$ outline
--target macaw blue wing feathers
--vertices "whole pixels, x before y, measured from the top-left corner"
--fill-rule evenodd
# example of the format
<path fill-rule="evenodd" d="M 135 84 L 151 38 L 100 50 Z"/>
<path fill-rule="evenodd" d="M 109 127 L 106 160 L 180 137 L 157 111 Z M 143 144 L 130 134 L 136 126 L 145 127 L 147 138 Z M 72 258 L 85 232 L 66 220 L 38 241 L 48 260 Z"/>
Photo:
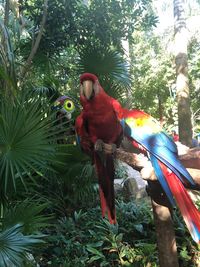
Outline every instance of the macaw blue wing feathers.
<path fill-rule="evenodd" d="M 156 174 L 159 181 L 160 182 L 163 189 L 168 197 L 168 198 L 170 201 L 172 206 L 175 206 L 175 202 L 171 191 L 167 182 L 165 178 L 161 168 L 156 157 L 151 154 L 150 157 L 151 162 Z"/>
<path fill-rule="evenodd" d="M 123 121 L 124 127 L 124 131 L 125 135 L 132 138 L 141 145 L 148 151 L 149 151 L 157 158 L 166 165 L 175 173 L 182 182 L 186 184 L 190 183 L 191 185 L 195 184 L 192 177 L 191 176 L 184 166 L 182 165 L 180 161 L 177 157 L 177 148 L 175 144 L 172 139 L 163 132 L 158 130 L 155 134 L 152 130 L 147 132 L 143 130 L 146 130 L 142 127 L 132 127 L 130 123 L 130 118 L 125 120 L 125 124 Z"/>
<path fill-rule="evenodd" d="M 135 142 L 141 146 L 147 151 L 156 175 L 172 206 L 177 204 L 179 208 L 190 233 L 195 242 L 200 243 L 200 213 L 192 201 L 184 185 L 193 185 L 195 184 L 191 176 L 184 166 L 183 166 L 178 158 L 178 153 L 176 145 L 170 137 L 164 132 L 162 130 L 159 124 L 150 116 L 145 113 L 144 114 L 140 111 L 126 111 L 124 113 L 124 117 L 121 121 L 121 124 L 124 130 L 124 134 L 134 143 Z"/>

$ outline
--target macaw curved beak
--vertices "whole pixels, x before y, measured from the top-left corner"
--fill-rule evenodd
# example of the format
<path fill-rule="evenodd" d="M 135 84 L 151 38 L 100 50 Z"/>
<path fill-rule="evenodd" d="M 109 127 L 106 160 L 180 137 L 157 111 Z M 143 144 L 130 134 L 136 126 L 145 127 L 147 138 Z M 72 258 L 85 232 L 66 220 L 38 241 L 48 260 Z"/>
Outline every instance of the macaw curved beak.
<path fill-rule="evenodd" d="M 93 86 L 93 82 L 89 80 L 87 80 L 83 82 L 83 93 L 87 100 L 90 100 L 94 92 Z"/>

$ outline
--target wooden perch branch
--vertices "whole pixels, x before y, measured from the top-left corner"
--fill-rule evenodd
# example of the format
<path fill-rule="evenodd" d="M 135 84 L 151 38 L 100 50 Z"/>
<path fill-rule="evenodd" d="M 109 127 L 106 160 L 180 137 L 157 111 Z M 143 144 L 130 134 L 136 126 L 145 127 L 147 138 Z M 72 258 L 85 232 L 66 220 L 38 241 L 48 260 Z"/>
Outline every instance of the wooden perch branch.
<path fill-rule="evenodd" d="M 186 168 L 189 168 L 200 169 L 200 148 L 192 148 L 194 149 L 190 149 L 187 153 L 188 154 L 186 154 L 179 156 L 180 159 L 183 164 Z"/>
<path fill-rule="evenodd" d="M 148 180 L 154 181 L 157 180 L 153 168 L 149 163 L 147 157 L 143 156 L 140 155 L 142 154 L 137 154 L 126 152 L 121 149 L 117 149 L 116 152 L 116 158 L 120 160 L 125 162 L 134 168 L 139 169 L 142 177 L 143 179 Z M 200 148 L 198 149 L 193 149 L 189 150 L 187 154 L 183 155 L 182 154 L 179 158 L 188 171 L 191 175 L 196 183 L 198 188 L 200 189 Z"/>
<path fill-rule="evenodd" d="M 127 163 L 128 165 L 132 166 L 132 167 L 140 170 L 146 166 L 148 162 L 148 158 L 142 154 L 138 154 L 127 152 L 120 148 L 118 149 L 116 149 L 116 158 L 122 161 Z"/>
<path fill-rule="evenodd" d="M 157 180 L 156 176 L 152 168 L 152 171 L 151 168 L 148 176 L 148 174 L 145 167 L 141 170 L 141 175 L 144 180 L 150 180 L 152 181 Z M 196 183 L 196 184 L 200 186 L 200 169 L 198 169 L 186 168 L 190 174 L 193 178 Z"/>

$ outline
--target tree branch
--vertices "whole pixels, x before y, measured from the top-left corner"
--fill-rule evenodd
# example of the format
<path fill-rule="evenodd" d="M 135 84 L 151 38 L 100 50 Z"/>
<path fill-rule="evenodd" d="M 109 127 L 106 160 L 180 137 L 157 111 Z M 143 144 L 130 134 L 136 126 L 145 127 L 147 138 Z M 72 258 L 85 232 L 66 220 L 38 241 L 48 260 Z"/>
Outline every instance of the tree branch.
<path fill-rule="evenodd" d="M 157 179 L 152 166 L 147 162 L 147 158 L 143 161 L 140 154 L 128 153 L 120 149 L 117 149 L 116 154 L 116 158 L 121 160 L 125 162 L 134 168 L 139 169 L 142 177 L 143 179 L 153 181 L 157 180 Z M 200 189 L 200 149 L 190 149 L 187 154 L 179 156 L 179 158 L 184 166 L 185 166 L 193 178 L 197 186 L 197 189 Z"/>
<path fill-rule="evenodd" d="M 123 148 L 117 148 L 115 152 L 115 158 L 127 163 L 129 165 L 135 169 L 139 170 L 141 174 L 142 178 L 148 181 L 156 181 L 157 179 L 152 166 L 147 157 L 142 154 L 139 154 L 127 152 L 122 149 Z M 196 183 L 197 187 L 197 189 L 200 189 L 200 148 L 195 148 L 193 149 L 189 149 L 187 153 L 183 155 L 180 155 L 179 158 L 184 166 L 186 167 L 188 171 L 191 175 Z M 109 148 L 110 144 L 105 144 L 104 142 L 104 151 L 108 151 L 108 146 Z"/>
<path fill-rule="evenodd" d="M 5 3 L 5 9 L 4 24 L 7 28 L 8 27 L 9 21 L 9 16 L 10 4 L 10 0 L 6 0 Z"/>
<path fill-rule="evenodd" d="M 48 6 L 48 0 L 44 0 L 43 13 L 42 21 L 41 22 L 39 31 L 34 44 L 31 51 L 29 56 L 22 71 L 21 76 L 23 80 L 30 67 L 33 59 L 36 53 L 39 46 L 39 44 L 41 40 L 44 28 L 46 22 Z"/>

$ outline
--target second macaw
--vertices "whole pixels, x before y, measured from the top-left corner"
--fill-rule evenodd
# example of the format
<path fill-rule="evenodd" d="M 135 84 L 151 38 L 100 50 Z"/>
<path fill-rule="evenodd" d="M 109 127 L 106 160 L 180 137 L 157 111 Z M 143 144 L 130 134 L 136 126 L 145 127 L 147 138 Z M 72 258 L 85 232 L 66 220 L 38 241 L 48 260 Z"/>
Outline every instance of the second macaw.
<path fill-rule="evenodd" d="M 56 100 L 51 108 L 53 109 L 51 110 L 56 110 L 58 114 L 57 113 L 58 118 L 60 115 L 60 117 L 65 116 L 69 121 L 72 117 L 72 114 L 75 110 L 75 106 L 74 102 L 71 97 L 64 95 L 63 95 L 56 99 Z"/>
<path fill-rule="evenodd" d="M 138 110 L 127 110 L 123 109 L 122 122 L 124 126 L 124 134 L 132 141 L 133 145 L 139 147 L 142 151 L 146 151 L 154 169 L 156 175 L 160 183 L 173 207 L 177 204 L 180 210 L 187 227 L 192 237 L 196 243 L 200 243 L 200 213 L 194 204 L 184 186 L 193 186 L 196 184 L 190 174 L 182 164 L 178 158 L 178 153 L 176 145 L 172 139 L 164 132 L 162 130 L 159 123 L 154 118 L 142 111 Z"/>
<path fill-rule="evenodd" d="M 173 140 L 166 134 L 162 130 L 158 122 L 148 114 L 139 110 L 131 110 L 123 109 L 118 101 L 108 96 L 100 85 L 96 76 L 89 73 L 81 75 L 81 101 L 83 108 L 81 115 L 77 119 L 76 126 L 78 134 L 82 140 L 82 146 L 84 150 L 93 154 L 99 177 L 101 202 L 102 206 L 102 214 L 104 215 L 107 206 L 111 216 L 110 222 L 115 222 L 114 207 L 114 200 L 110 199 L 114 197 L 113 182 L 113 158 L 111 161 L 111 155 L 107 155 L 107 159 L 103 162 L 96 152 L 90 149 L 95 146 L 95 142 L 99 139 L 106 143 L 117 143 L 121 140 L 122 128 L 124 133 L 129 139 L 133 145 L 141 149 L 141 151 L 147 153 L 154 169 L 156 175 L 168 198 L 173 206 L 177 204 L 191 235 L 195 242 L 200 243 L 200 213 L 192 201 L 184 185 L 194 185 L 194 181 L 186 169 L 181 163 L 178 158 L 177 148 Z M 90 84 L 90 90 L 85 90 L 86 83 Z"/>

